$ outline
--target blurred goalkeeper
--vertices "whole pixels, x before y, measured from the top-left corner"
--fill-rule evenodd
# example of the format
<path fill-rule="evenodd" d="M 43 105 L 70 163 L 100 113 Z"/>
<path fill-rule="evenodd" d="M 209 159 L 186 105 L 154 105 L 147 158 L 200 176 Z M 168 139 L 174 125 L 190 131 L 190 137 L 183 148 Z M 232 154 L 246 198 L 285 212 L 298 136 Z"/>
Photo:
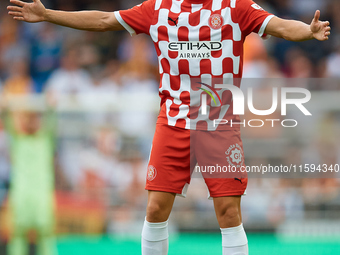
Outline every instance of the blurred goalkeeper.
<path fill-rule="evenodd" d="M 281 19 L 272 15 L 250 0 L 149 0 L 128 10 L 112 12 L 88 11 L 68 12 L 45 9 L 40 0 L 34 0 L 31 4 L 16 0 L 10 0 L 14 6 L 8 6 L 9 14 L 19 21 L 36 22 L 45 21 L 72 28 L 93 31 L 114 31 L 126 29 L 131 35 L 144 33 L 150 36 L 154 42 L 159 59 L 161 108 L 156 127 L 147 174 L 146 188 L 148 192 L 148 200 L 145 223 L 142 232 L 142 255 L 166 255 L 168 251 L 168 220 L 176 194 L 184 196 L 191 178 L 191 174 L 196 163 L 201 166 L 230 165 L 239 168 L 244 165 L 243 147 L 240 134 L 240 128 L 224 125 L 212 126 L 207 116 L 216 116 L 220 119 L 233 120 L 234 123 L 240 121 L 239 116 L 233 115 L 230 93 L 217 89 L 216 84 L 234 84 L 242 77 L 243 57 L 243 44 L 246 36 L 253 32 L 264 38 L 271 35 L 293 41 L 301 41 L 315 39 L 325 42 L 330 34 L 329 22 L 319 21 L 320 12 L 316 11 L 315 15 L 310 25 L 298 21 Z M 217 176 L 204 179 L 210 195 L 214 202 L 215 211 L 222 235 L 222 249 L 224 255 L 248 255 L 248 242 L 242 223 L 240 205 L 241 197 L 244 193 L 247 185 L 247 175 L 241 175 L 235 178 Z M 216 97 L 215 104 L 210 99 L 205 116 L 197 114 L 204 109 L 191 108 L 191 95 L 205 93 Z M 195 139 L 193 149 L 189 144 Z"/>
<path fill-rule="evenodd" d="M 11 214 L 12 231 L 8 249 L 8 255 L 28 255 L 29 250 L 28 235 L 29 231 L 35 230 L 37 255 L 56 255 L 56 249 L 54 241 L 54 149 L 55 145 L 54 132 L 54 122 L 50 113 L 45 113 L 30 105 L 20 109 L 9 109 L 5 111 L 4 116 L 6 127 L 6 131 L 10 134 L 11 160 L 11 181 L 9 195 L 9 203 Z"/>

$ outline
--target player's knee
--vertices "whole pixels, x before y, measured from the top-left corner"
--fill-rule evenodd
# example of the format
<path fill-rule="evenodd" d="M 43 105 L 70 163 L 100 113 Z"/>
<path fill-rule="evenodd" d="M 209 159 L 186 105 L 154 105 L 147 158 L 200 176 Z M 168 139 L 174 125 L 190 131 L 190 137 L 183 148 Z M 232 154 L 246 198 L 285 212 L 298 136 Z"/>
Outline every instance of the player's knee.
<path fill-rule="evenodd" d="M 228 208 L 227 209 L 225 213 L 225 216 L 228 218 L 240 218 L 240 213 L 241 213 L 238 206 L 232 206 Z"/>
<path fill-rule="evenodd" d="M 147 207 L 146 213 L 147 221 L 152 222 L 163 222 L 167 220 L 169 215 L 168 214 L 166 208 L 157 203 L 149 203 Z"/>
<path fill-rule="evenodd" d="M 238 206 L 236 205 L 232 205 L 228 204 L 230 205 L 226 205 L 217 212 L 217 216 L 225 221 L 229 221 L 233 222 L 238 220 L 241 218 L 240 215 L 241 213 Z"/>

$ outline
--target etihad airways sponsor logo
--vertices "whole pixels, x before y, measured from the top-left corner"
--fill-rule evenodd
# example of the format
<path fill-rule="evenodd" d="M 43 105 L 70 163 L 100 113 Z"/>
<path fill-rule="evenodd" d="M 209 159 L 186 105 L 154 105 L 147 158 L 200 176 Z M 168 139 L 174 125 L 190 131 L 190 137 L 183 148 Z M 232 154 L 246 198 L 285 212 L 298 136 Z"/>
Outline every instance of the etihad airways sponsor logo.
<path fill-rule="evenodd" d="M 220 42 L 214 41 L 197 41 L 195 42 L 169 42 L 168 45 L 168 49 L 169 51 L 178 52 L 178 57 L 181 59 L 209 59 L 211 56 L 211 52 L 214 51 L 218 51 L 222 49 L 224 45 Z"/>

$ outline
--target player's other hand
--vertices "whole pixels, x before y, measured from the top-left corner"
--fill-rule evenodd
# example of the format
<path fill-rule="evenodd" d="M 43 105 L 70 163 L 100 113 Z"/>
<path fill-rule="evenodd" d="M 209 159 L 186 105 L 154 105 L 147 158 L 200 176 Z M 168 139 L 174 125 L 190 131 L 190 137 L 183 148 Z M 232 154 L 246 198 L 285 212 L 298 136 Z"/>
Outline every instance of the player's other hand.
<path fill-rule="evenodd" d="M 330 26 L 330 22 L 326 21 L 321 21 L 319 20 L 320 16 L 320 12 L 321 11 L 317 10 L 310 26 L 311 32 L 312 30 L 313 36 L 314 38 L 320 41 L 324 41 L 329 39 L 330 32 L 331 28 Z"/>
<path fill-rule="evenodd" d="M 23 2 L 19 0 L 10 0 L 11 3 L 15 5 L 16 6 L 9 6 L 7 7 L 9 15 L 13 16 L 13 19 L 21 21 L 32 22 L 30 23 L 40 22 L 45 20 L 46 10 L 46 9 L 40 0 L 33 0 L 33 2 L 29 3 Z"/>

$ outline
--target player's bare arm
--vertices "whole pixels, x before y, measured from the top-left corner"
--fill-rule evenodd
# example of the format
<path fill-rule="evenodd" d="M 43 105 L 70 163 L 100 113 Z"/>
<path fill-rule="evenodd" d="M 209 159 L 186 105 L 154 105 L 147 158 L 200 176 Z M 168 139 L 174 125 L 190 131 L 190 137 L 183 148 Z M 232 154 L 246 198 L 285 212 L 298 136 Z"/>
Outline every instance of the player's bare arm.
<path fill-rule="evenodd" d="M 276 17 L 272 18 L 268 24 L 266 28 L 265 33 L 271 35 L 291 41 L 304 41 L 314 39 L 316 39 L 320 41 L 324 41 L 328 40 L 330 33 L 331 28 L 330 27 L 330 23 L 327 21 L 320 21 L 320 12 L 321 11 L 317 10 L 313 19 L 310 25 L 304 23 L 299 21 L 291 20 L 287 20 Z"/>
<path fill-rule="evenodd" d="M 32 23 L 40 22 L 45 21 L 56 24 L 76 29 L 92 31 L 116 31 L 124 29 L 122 25 L 118 22 L 113 12 L 91 11 L 68 12 L 64 11 L 58 11 L 47 9 L 45 7 L 40 0 L 34 0 L 30 3 L 23 2 L 19 0 L 9 0 L 13 5 L 7 7 L 9 16 L 10 14 L 15 20 L 24 21 Z"/>

